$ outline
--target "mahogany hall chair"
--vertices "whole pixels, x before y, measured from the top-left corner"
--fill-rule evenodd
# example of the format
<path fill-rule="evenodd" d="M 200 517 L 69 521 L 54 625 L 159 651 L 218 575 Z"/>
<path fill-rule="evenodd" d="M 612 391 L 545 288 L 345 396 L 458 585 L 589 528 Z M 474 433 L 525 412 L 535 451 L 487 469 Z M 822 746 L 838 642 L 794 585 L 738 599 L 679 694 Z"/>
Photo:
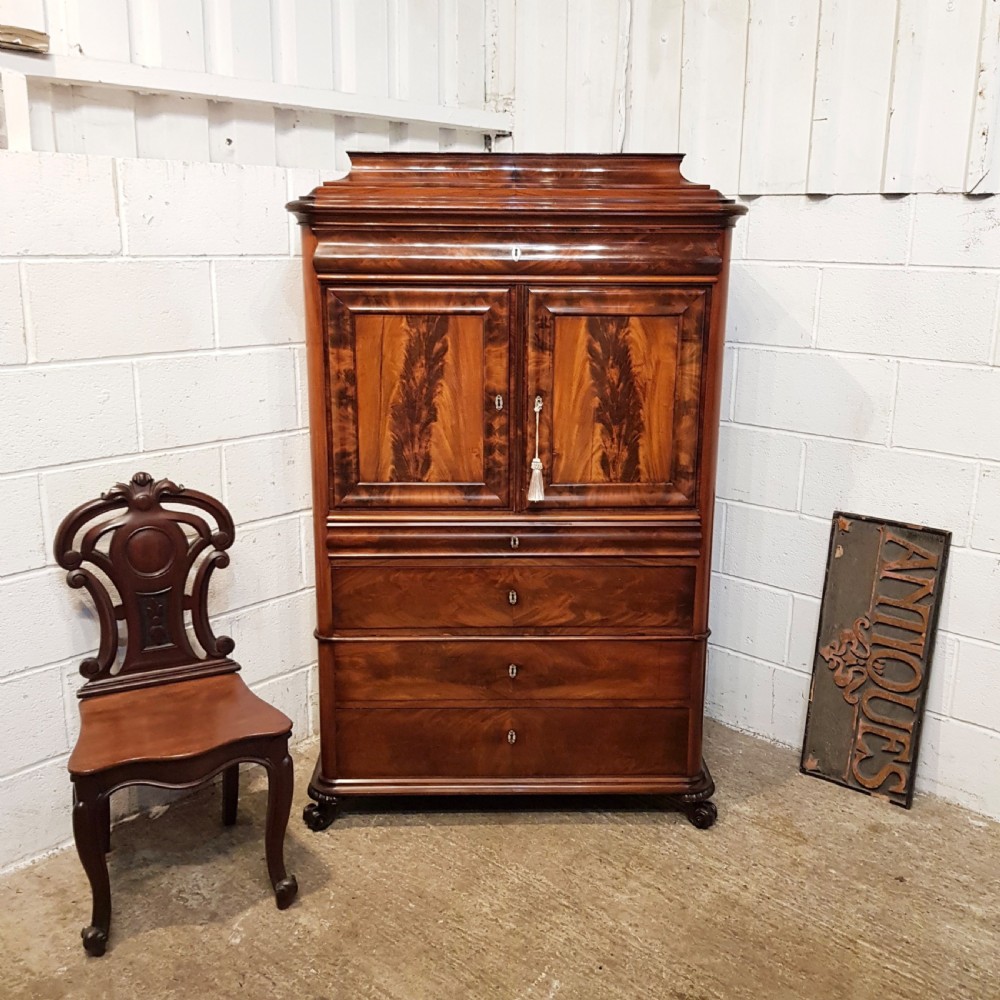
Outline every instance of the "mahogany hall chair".
<path fill-rule="evenodd" d="M 85 588 L 93 599 L 100 625 L 100 646 L 96 657 L 84 659 L 79 669 L 87 680 L 80 689 L 81 732 L 68 764 L 74 790 L 73 825 L 76 847 L 93 891 L 92 923 L 81 932 L 86 952 L 97 957 L 105 952 L 110 927 L 111 901 L 106 853 L 110 848 L 110 795 L 134 783 L 173 788 L 192 788 L 222 773 L 222 818 L 225 825 L 236 823 L 240 762 L 261 763 L 269 774 L 265 843 L 268 870 L 279 909 L 289 906 L 298 892 L 295 878 L 285 873 L 283 846 L 293 791 L 293 769 L 288 747 L 292 721 L 252 693 L 238 675 L 239 665 L 228 657 L 235 647 L 231 638 L 212 634 L 207 609 L 209 582 L 214 569 L 227 567 L 235 530 L 228 510 L 212 497 L 141 472 L 70 513 L 60 525 L 55 540 L 55 556 L 72 588 Z M 186 613 L 204 655 L 196 653 L 186 629 Z M 123 655 L 119 657 L 119 621 L 126 627 Z M 216 525 L 214 531 L 197 510 L 210 514 Z"/>

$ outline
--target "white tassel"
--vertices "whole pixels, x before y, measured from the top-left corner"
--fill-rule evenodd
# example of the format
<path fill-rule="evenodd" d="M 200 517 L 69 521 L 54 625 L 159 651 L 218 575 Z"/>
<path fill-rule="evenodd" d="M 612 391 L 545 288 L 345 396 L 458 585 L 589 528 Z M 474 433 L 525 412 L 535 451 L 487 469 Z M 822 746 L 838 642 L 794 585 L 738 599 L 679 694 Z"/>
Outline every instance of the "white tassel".
<path fill-rule="evenodd" d="M 531 474 L 527 498 L 529 502 L 539 502 L 545 499 L 543 472 L 543 465 L 539 456 L 539 428 L 540 412 L 542 408 L 542 396 L 535 396 L 534 411 L 536 419 L 535 454 L 531 464 Z"/>
<path fill-rule="evenodd" d="M 543 501 L 545 497 L 543 477 L 542 475 L 543 467 L 542 463 L 537 456 L 532 461 L 531 466 L 532 472 L 531 474 L 527 498 L 529 502 L 536 502 Z"/>

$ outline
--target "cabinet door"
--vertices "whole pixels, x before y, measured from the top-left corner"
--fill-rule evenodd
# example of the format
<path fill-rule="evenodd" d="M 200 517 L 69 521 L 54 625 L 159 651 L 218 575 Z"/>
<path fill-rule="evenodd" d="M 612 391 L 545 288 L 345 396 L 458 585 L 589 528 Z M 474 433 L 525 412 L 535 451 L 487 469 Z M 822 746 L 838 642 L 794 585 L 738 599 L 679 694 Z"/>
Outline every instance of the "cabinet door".
<path fill-rule="evenodd" d="M 509 292 L 505 289 L 368 287 L 328 289 L 327 394 L 331 435 L 332 504 L 341 507 L 495 507 L 509 504 Z"/>
<path fill-rule="evenodd" d="M 535 432 L 532 408 L 536 395 L 542 398 L 538 448 L 544 469 L 545 499 L 531 508 L 586 507 L 692 506 L 696 505 L 703 367 L 709 294 L 707 288 L 639 287 L 532 289 L 528 295 L 527 462 L 534 456 Z"/>

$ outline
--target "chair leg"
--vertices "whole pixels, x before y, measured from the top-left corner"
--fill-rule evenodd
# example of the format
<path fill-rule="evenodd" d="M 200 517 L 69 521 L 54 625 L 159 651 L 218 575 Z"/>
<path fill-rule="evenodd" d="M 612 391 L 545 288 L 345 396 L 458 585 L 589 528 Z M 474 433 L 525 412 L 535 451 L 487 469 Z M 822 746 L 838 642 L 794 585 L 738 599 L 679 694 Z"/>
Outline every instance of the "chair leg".
<path fill-rule="evenodd" d="M 111 849 L 111 795 L 109 793 L 100 800 L 101 810 L 102 846 L 105 854 L 110 853 Z"/>
<path fill-rule="evenodd" d="M 270 878 L 275 892 L 276 902 L 279 909 L 286 909 L 295 898 L 298 888 L 294 875 L 287 875 L 283 858 L 284 839 L 289 816 L 293 792 L 293 764 L 287 748 L 287 739 L 268 763 L 268 796 L 265 841 L 266 858 Z"/>
<path fill-rule="evenodd" d="M 81 932 L 84 948 L 92 956 L 99 957 L 105 953 L 110 928 L 111 912 L 111 893 L 105 851 L 105 830 L 104 821 L 107 797 L 99 795 L 83 797 L 75 790 L 74 794 L 73 825 L 75 843 L 82 864 L 90 882 L 93 903 L 91 924 Z"/>
<path fill-rule="evenodd" d="M 223 799 L 222 812 L 222 821 L 225 826 L 233 826 L 237 820 L 237 816 L 239 793 L 239 764 L 234 764 L 223 770 L 222 783 L 222 795 Z"/>

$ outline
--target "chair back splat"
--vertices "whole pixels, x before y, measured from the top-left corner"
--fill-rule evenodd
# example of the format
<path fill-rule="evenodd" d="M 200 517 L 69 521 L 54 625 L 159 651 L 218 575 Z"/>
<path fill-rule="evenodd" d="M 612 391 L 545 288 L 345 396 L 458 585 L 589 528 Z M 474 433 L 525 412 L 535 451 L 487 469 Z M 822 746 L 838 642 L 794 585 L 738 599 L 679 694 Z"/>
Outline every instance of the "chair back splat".
<path fill-rule="evenodd" d="M 228 549 L 234 540 L 234 525 L 228 510 L 214 498 L 163 479 L 156 481 L 146 472 L 137 472 L 128 483 L 118 483 L 99 498 L 82 505 L 66 516 L 57 533 L 54 547 L 57 563 L 68 570 L 67 581 L 72 588 L 86 588 L 94 602 L 100 625 L 100 645 L 97 655 L 81 661 L 80 672 L 87 680 L 78 693 L 83 697 L 239 670 L 239 666 L 228 657 L 235 645 L 229 636 L 215 636 L 209 623 L 207 603 L 210 578 L 215 569 L 229 565 Z M 118 622 L 124 622 L 126 634 L 124 657 L 116 670 L 120 640 Z M 187 634 L 187 612 L 204 656 L 196 652 Z M 214 530 L 198 511 L 206 512 L 216 522 Z M 183 510 L 164 507 L 167 502 Z"/>

